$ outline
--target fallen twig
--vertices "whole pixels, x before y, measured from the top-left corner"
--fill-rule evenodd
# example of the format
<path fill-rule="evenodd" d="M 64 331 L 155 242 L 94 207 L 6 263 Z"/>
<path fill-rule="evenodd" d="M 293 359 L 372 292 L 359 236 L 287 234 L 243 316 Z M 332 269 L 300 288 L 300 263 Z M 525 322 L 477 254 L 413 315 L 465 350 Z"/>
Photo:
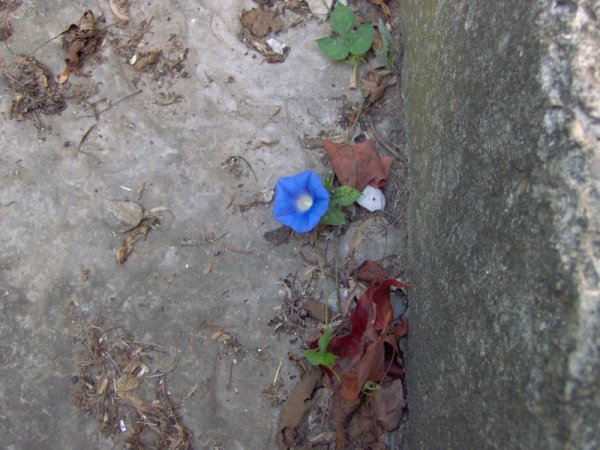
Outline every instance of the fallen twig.
<path fill-rule="evenodd" d="M 400 160 L 405 161 L 406 159 L 405 155 L 401 153 L 402 149 L 398 146 L 393 144 L 390 144 L 383 139 L 379 136 L 373 123 L 369 120 L 369 129 L 373 135 L 376 141 L 389 152 L 393 155 Z"/>

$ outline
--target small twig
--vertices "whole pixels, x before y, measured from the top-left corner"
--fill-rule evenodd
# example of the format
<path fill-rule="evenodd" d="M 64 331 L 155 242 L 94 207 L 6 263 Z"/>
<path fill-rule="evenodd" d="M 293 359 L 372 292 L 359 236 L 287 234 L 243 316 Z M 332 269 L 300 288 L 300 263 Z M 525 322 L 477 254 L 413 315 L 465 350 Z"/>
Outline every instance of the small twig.
<path fill-rule="evenodd" d="M 234 202 L 235 198 L 235 192 L 231 197 L 231 198 L 224 208 L 224 210 L 226 210 L 232 206 Z"/>
<path fill-rule="evenodd" d="M 198 386 L 197 382 L 194 387 L 192 389 L 187 395 L 187 396 L 182 399 L 182 401 L 188 400 L 194 394 L 198 387 Z"/>
<path fill-rule="evenodd" d="M 276 384 L 278 380 L 279 376 L 283 363 L 282 359 L 281 361 L 280 359 L 273 382 L 273 385 L 277 385 Z"/>
<path fill-rule="evenodd" d="M 208 237 L 204 237 L 204 241 L 207 243 L 211 244 L 215 243 L 225 237 L 228 233 L 229 232 L 226 232 L 224 233 L 218 237 L 215 238 L 207 236 Z"/>
<path fill-rule="evenodd" d="M 55 40 L 64 34 L 64 30 L 63 32 L 61 32 L 55 36 L 46 41 L 40 45 L 32 51 L 26 56 L 26 59 L 28 59 L 36 52 L 46 45 Z"/>
<path fill-rule="evenodd" d="M 354 121 L 347 131 L 345 141 L 343 142 L 348 142 L 351 140 L 357 125 L 358 125 L 362 112 L 364 105 L 364 96 L 361 96 L 361 99 L 359 103 L 359 107 Z"/>
<path fill-rule="evenodd" d="M 333 237 L 334 235 L 334 252 L 333 250 L 334 258 L 335 281 L 337 298 L 337 302 L 338 311 L 341 310 L 341 298 L 339 286 L 338 267 L 338 249 L 337 234 L 334 228 Z M 325 307 L 327 312 L 327 304 Z"/>
<path fill-rule="evenodd" d="M 90 133 L 96 126 L 96 124 L 93 124 L 84 134 L 80 140 L 80 141 L 77 147 L 77 151 L 78 153 L 81 152 L 81 148 L 83 144 L 83 143 Z"/>
<path fill-rule="evenodd" d="M 369 128 L 375 140 L 389 152 L 393 155 L 400 160 L 404 161 L 406 159 L 405 156 L 400 153 L 400 149 L 398 146 L 394 145 L 395 148 L 380 137 L 375 128 L 374 124 L 370 120 Z"/>
<path fill-rule="evenodd" d="M 119 103 L 136 95 L 137 95 L 142 92 L 142 89 L 140 89 L 119 99 L 104 109 L 99 111 L 94 115 L 85 115 L 80 117 L 94 117 L 96 118 L 101 114 L 113 108 L 119 104 Z"/>
<path fill-rule="evenodd" d="M 144 181 L 142 181 L 141 185 L 138 191 L 137 192 L 137 200 L 140 201 L 146 189 L 146 186 Z"/>
<path fill-rule="evenodd" d="M 230 246 L 225 246 L 225 250 L 228 251 L 236 253 L 249 254 L 251 254 L 255 252 L 255 250 L 251 249 L 242 249 Z"/>
<path fill-rule="evenodd" d="M 231 389 L 232 382 L 232 378 L 233 366 L 234 366 L 233 359 L 230 363 L 230 365 L 228 377 L 228 381 L 226 385 L 226 389 L 229 390 Z"/>
<path fill-rule="evenodd" d="M 209 328 L 220 328 L 218 329 L 227 328 L 233 328 L 237 326 L 238 325 L 232 324 L 218 324 L 206 323 L 205 326 Z"/>
<path fill-rule="evenodd" d="M 256 180 L 257 182 L 258 180 L 258 179 L 251 165 L 243 156 L 239 155 L 233 155 L 227 159 L 226 164 L 230 162 L 232 159 L 237 158 L 238 158 L 245 162 L 250 169 L 252 173 Z"/>

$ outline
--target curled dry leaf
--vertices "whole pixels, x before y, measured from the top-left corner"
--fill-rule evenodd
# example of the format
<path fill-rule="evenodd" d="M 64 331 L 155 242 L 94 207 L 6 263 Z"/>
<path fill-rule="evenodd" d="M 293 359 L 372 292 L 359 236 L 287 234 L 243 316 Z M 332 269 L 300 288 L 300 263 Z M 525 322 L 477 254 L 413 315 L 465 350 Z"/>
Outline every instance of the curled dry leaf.
<path fill-rule="evenodd" d="M 370 69 L 366 74 L 362 81 L 363 94 L 365 97 L 368 104 L 372 105 L 378 101 L 383 95 L 386 88 L 396 84 L 396 77 L 381 77 L 374 69 Z"/>
<path fill-rule="evenodd" d="M 97 47 L 102 33 L 96 29 L 96 20 L 92 11 L 87 9 L 84 13 L 78 24 L 72 24 L 62 33 L 63 41 L 63 48 L 66 54 L 65 59 L 65 68 L 57 80 L 59 84 L 64 84 L 72 73 L 78 75 L 82 67 L 84 60 L 88 58 L 95 53 Z"/>
<path fill-rule="evenodd" d="M 145 240 L 150 230 L 158 224 L 160 220 L 159 214 L 168 208 L 162 207 L 157 207 L 144 212 L 143 218 L 132 228 L 125 232 L 120 246 L 119 247 L 116 252 L 116 259 L 119 264 L 123 264 L 127 259 L 133 250 L 136 242 L 141 240 Z M 135 212 L 136 208 L 133 208 L 131 217 L 130 220 L 135 220 Z"/>
<path fill-rule="evenodd" d="M 158 61 L 161 54 L 161 50 L 157 50 L 144 53 L 136 53 L 130 61 L 130 63 L 135 70 L 139 72 L 147 69 L 151 69 Z"/>
<path fill-rule="evenodd" d="M 128 10 L 129 2 L 128 0 L 110 0 L 110 7 L 113 14 L 117 20 L 117 25 L 122 26 L 126 25 L 129 21 L 129 14 Z"/>

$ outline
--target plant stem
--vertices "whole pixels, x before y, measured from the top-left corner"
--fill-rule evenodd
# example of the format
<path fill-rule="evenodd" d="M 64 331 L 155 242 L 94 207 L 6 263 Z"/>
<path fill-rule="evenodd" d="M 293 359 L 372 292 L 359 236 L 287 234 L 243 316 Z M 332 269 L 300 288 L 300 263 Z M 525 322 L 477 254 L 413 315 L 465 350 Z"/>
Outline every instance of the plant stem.
<path fill-rule="evenodd" d="M 349 85 L 350 89 L 357 89 L 357 81 L 358 67 L 360 60 L 357 58 L 354 62 L 353 69 L 350 76 Z"/>

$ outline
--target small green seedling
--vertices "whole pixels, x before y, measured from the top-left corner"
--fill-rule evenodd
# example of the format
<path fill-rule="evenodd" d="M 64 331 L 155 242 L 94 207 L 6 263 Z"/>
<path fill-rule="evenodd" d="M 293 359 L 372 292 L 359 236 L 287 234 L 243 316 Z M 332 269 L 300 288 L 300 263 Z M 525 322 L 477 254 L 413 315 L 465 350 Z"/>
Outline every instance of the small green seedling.
<path fill-rule="evenodd" d="M 350 55 L 358 57 L 362 57 L 371 47 L 374 39 L 374 30 L 371 22 L 361 25 L 354 31 L 355 19 L 354 13 L 349 8 L 338 2 L 333 11 L 330 18 L 330 28 L 337 36 L 333 37 L 329 36 L 317 39 L 316 42 L 323 54 L 327 57 L 333 60 L 344 60 Z"/>
<path fill-rule="evenodd" d="M 346 218 L 342 210 L 339 209 L 339 206 L 349 206 L 356 202 L 362 194 L 361 192 L 349 186 L 339 186 L 333 193 L 329 202 L 329 207 L 327 211 L 321 219 L 321 223 L 328 225 L 333 225 L 333 226 L 346 224 Z"/>
<path fill-rule="evenodd" d="M 325 326 L 325 330 L 318 340 L 318 349 L 308 349 L 304 350 L 304 356 L 312 365 L 317 366 L 321 365 L 329 368 L 333 368 L 333 365 L 336 355 L 327 351 L 327 347 L 332 336 L 332 328 L 330 324 Z"/>
<path fill-rule="evenodd" d="M 381 390 L 381 385 L 373 381 L 367 381 L 363 387 L 362 390 L 363 394 L 368 395 L 373 394 Z"/>
<path fill-rule="evenodd" d="M 344 60 L 348 58 L 354 65 L 350 84 L 355 88 L 356 82 L 356 72 L 359 63 L 372 46 L 374 37 L 374 29 L 371 22 L 360 25 L 358 28 L 354 29 L 356 19 L 354 13 L 346 6 L 338 2 L 332 12 L 329 23 L 334 36 L 328 36 L 316 40 L 317 45 L 323 54 L 330 59 L 335 60 Z"/>

